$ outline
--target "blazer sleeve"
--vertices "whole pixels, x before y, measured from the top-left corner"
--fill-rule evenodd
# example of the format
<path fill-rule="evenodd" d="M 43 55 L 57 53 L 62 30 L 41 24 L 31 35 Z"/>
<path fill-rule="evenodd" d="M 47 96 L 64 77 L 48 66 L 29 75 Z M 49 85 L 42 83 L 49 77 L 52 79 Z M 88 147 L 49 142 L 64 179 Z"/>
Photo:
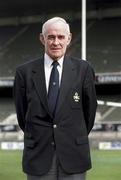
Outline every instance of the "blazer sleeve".
<path fill-rule="evenodd" d="M 24 131 L 25 127 L 25 117 L 27 109 L 26 93 L 25 80 L 22 72 L 18 70 L 16 70 L 15 78 L 14 83 L 14 89 L 13 91 L 14 95 L 14 99 L 16 111 L 17 115 L 18 123 L 21 129 Z"/>
<path fill-rule="evenodd" d="M 94 79 L 95 79 L 95 75 L 93 70 L 91 66 L 89 65 L 88 65 L 85 75 L 85 77 L 83 87 L 83 110 L 86 123 L 87 129 L 88 134 L 89 134 L 94 124 L 95 117 L 97 105 L 97 102 L 96 93 Z"/>

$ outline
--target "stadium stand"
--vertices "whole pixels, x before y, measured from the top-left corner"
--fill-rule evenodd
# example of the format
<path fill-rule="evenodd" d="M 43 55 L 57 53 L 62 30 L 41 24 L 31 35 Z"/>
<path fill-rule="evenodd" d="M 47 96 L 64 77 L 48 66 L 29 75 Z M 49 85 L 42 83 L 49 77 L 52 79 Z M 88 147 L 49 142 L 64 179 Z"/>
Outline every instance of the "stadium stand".
<path fill-rule="evenodd" d="M 0 49 L 3 49 L 5 46 L 7 42 L 9 42 L 13 35 L 14 37 L 15 35 L 19 30 L 20 32 L 20 28 L 21 27 L 17 26 L 13 28 L 12 26 L 4 26 L 0 27 Z"/>
<path fill-rule="evenodd" d="M 0 55 L 0 77 L 9 77 L 14 76 L 15 68 L 19 65 L 23 63 L 28 60 L 36 58 L 36 56 L 40 53 L 39 46 L 40 48 L 39 41 L 39 34 L 37 34 L 37 30 L 40 25 L 24 25 L 26 26 L 21 26 L 19 27 L 17 32 L 15 31 L 16 27 L 15 26 L 11 27 L 14 29 L 12 29 L 14 33 L 11 36 L 11 32 L 8 26 L 7 32 L 9 37 L 8 41 L 5 42 L 3 47 L 1 49 L 2 53 Z M 4 33 L 3 34 L 4 36 Z"/>
<path fill-rule="evenodd" d="M 96 21 L 95 22 L 91 27 L 87 33 L 87 51 L 88 59 L 91 59 L 91 61 L 93 65 L 95 68 L 96 72 L 100 73 L 111 72 L 121 72 L 121 62 L 118 60 L 121 59 L 121 42 L 119 37 L 121 33 L 121 18 L 112 18 L 110 19 L 103 19 Z"/>
<path fill-rule="evenodd" d="M 2 122 L 9 116 L 14 113 L 15 113 L 15 110 L 12 98 L 7 98 L 9 97 L 4 98 L 6 97 L 2 98 L 0 96 L 0 122 Z"/>

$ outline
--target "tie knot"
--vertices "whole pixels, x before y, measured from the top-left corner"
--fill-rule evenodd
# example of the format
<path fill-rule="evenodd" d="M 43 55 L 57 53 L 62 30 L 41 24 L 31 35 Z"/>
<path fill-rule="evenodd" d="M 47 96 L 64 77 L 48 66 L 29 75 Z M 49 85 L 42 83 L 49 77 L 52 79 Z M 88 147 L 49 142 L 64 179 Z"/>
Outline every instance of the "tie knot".
<path fill-rule="evenodd" d="M 52 65 L 53 67 L 57 67 L 59 65 L 58 61 L 53 61 Z"/>

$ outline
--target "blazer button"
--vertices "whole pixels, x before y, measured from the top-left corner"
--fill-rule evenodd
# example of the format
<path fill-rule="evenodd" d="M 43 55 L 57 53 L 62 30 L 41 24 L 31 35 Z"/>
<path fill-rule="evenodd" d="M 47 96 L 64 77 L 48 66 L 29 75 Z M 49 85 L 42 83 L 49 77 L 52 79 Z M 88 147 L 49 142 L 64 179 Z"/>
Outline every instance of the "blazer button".
<path fill-rule="evenodd" d="M 52 146 L 55 146 L 55 142 L 53 140 L 51 143 Z"/>
<path fill-rule="evenodd" d="M 53 128 L 56 129 L 57 127 L 56 123 L 55 125 L 54 123 Z"/>

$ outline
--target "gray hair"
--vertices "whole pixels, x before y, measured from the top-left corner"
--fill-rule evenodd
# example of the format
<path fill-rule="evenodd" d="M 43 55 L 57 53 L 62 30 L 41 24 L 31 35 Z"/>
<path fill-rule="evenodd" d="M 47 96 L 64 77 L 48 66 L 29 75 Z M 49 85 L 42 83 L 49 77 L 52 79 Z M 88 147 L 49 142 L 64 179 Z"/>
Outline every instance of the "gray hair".
<path fill-rule="evenodd" d="M 42 34 L 45 35 L 46 31 L 48 26 L 52 24 L 57 23 L 59 22 L 64 24 L 67 31 L 67 33 L 71 34 L 70 33 L 70 27 L 68 23 L 67 24 L 66 20 L 60 17 L 56 17 L 52 18 L 48 20 L 43 24 L 42 29 Z"/>

